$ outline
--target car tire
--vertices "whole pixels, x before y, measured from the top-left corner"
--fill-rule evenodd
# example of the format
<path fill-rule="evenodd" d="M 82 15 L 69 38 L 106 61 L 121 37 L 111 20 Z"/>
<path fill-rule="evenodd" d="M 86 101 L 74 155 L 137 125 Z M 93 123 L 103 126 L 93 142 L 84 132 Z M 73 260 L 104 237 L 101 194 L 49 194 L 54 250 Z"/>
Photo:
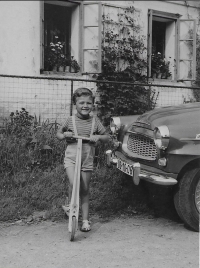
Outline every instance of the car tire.
<path fill-rule="evenodd" d="M 175 193 L 174 196 L 174 202 L 176 210 L 179 216 L 183 221 L 187 227 L 188 227 L 194 231 L 199 231 L 199 222 L 200 200 L 200 168 L 196 168 L 186 172 L 182 177 L 179 182 L 178 188 Z"/>

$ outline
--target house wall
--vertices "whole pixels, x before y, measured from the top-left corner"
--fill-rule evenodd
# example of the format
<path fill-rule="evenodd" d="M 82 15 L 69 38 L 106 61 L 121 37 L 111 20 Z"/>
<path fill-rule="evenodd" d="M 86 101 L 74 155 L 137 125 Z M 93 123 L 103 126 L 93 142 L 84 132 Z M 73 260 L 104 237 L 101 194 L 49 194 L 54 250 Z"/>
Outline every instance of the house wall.
<path fill-rule="evenodd" d="M 40 1 L 0 1 L 0 74 L 11 75 L 49 77 L 44 75 L 40 75 L 40 60 L 41 56 L 40 45 L 40 33 L 41 29 L 40 16 Z M 43 119 L 61 120 L 70 113 L 70 107 L 71 85 L 69 81 L 64 81 L 56 80 L 60 76 L 54 76 L 55 80 L 44 80 L 40 79 L 22 78 L 0 77 L 0 117 L 7 116 L 11 112 L 24 107 L 32 114 L 41 115 Z M 149 8 L 162 11 L 182 14 L 182 18 L 198 18 L 198 11 L 191 5 L 196 5 L 200 6 L 199 1 L 189 1 L 189 7 L 185 6 L 184 1 L 169 1 L 141 1 L 103 1 L 107 3 L 119 5 L 132 5 L 140 11 L 140 24 L 143 34 L 147 37 L 147 13 Z M 193 97 L 191 91 L 180 89 L 175 103 L 172 103 L 172 98 L 169 99 L 166 94 L 167 90 L 163 88 L 160 92 L 157 106 L 183 103 L 183 99 L 189 100 Z M 71 48 L 75 58 L 79 59 L 78 46 L 81 40 L 78 39 L 78 31 L 79 27 L 78 14 L 77 8 L 73 15 L 73 26 L 74 30 L 71 39 L 76 40 L 75 45 Z M 74 83 L 74 90 L 81 85 L 87 86 L 96 92 L 96 87 L 94 83 L 89 84 L 86 82 Z M 152 83 L 160 84 L 167 83 L 173 85 L 189 85 L 189 83 L 179 83 L 172 81 L 152 81 Z M 82 76 L 78 74 L 71 74 L 66 77 L 72 77 L 90 79 L 93 76 Z M 91 37 L 90 43 L 93 42 Z M 170 92 L 170 96 L 174 95 Z M 170 56 L 170 51 L 167 52 Z"/>
<path fill-rule="evenodd" d="M 40 69 L 40 1 L 0 1 L 0 49 L 0 74 L 15 75 L 39 75 Z"/>

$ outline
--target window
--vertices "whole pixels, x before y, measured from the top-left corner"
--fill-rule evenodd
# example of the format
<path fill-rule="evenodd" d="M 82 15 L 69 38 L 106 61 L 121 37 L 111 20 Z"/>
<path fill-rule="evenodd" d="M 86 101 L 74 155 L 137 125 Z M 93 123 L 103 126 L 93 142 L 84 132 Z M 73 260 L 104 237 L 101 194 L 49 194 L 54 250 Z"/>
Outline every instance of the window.
<path fill-rule="evenodd" d="M 101 3 L 96 1 L 92 2 L 87 2 L 72 0 L 67 1 L 41 1 L 41 65 L 41 69 L 50 71 L 61 66 L 61 71 L 63 71 L 62 65 L 64 65 L 65 71 L 75 72 L 80 71 L 83 73 L 97 73 L 101 72 L 101 7 Z M 65 67 L 69 65 L 71 66 L 69 68 Z"/>
<path fill-rule="evenodd" d="M 42 33 L 41 40 L 42 38 L 42 43 L 41 48 L 42 52 L 41 67 L 45 70 L 50 71 L 56 68 L 68 66 L 75 72 L 79 71 L 80 55 L 79 37 L 80 33 L 80 18 L 79 11 L 80 4 L 75 1 L 42 1 L 41 5 Z"/>
<path fill-rule="evenodd" d="M 148 15 L 149 16 L 148 21 L 149 25 L 148 26 L 148 77 L 164 78 L 165 79 L 169 78 L 173 80 L 195 80 L 195 73 L 196 65 L 195 67 L 196 57 L 196 37 L 195 20 L 180 20 L 181 15 L 177 14 L 174 14 L 152 10 L 149 10 Z"/>
<path fill-rule="evenodd" d="M 152 25 L 152 52 L 153 54 L 157 54 L 159 51 L 163 56 L 165 53 L 165 41 L 166 27 L 166 23 L 164 22 L 153 20 Z"/>
<path fill-rule="evenodd" d="M 63 48 L 63 52 L 65 55 L 70 54 L 70 40 L 71 20 L 71 8 L 64 6 L 55 5 L 46 3 L 44 6 L 44 47 L 47 48 L 51 42 L 56 43 L 57 41 L 55 37 L 58 36 L 60 41 L 64 44 Z"/>

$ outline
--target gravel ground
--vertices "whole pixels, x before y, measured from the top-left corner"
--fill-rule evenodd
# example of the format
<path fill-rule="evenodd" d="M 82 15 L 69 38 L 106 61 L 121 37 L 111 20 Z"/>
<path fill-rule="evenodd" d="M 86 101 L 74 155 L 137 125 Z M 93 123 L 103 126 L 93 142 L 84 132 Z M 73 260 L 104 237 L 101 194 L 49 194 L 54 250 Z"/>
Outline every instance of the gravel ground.
<path fill-rule="evenodd" d="M 69 242 L 69 235 L 67 229 L 67 220 L 56 222 L 39 220 L 19 221 L 12 223 L 0 223 L 0 237 L 1 241 L 0 250 L 0 268 L 71 268 L 75 267 L 82 268 L 110 268 L 114 267 L 155 268 L 199 268 L 199 234 L 186 229 L 182 223 L 163 218 L 157 218 L 141 215 L 127 216 L 124 215 L 107 220 L 93 216 L 92 221 L 92 231 L 85 233 L 78 231 L 73 242 Z"/>

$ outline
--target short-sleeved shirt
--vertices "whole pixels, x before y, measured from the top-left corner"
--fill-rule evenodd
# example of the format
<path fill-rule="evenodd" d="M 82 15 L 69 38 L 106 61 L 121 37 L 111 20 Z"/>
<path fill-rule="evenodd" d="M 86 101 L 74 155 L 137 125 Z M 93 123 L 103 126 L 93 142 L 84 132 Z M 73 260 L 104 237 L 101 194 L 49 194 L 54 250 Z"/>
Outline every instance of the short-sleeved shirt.
<path fill-rule="evenodd" d="M 90 137 L 92 125 L 93 117 L 91 116 L 87 119 L 82 119 L 75 115 L 75 120 L 77 131 L 77 132 L 79 136 Z M 104 126 L 102 124 L 100 120 L 96 117 L 95 118 L 95 122 L 94 127 L 93 134 L 97 134 L 101 135 L 105 134 L 106 130 Z M 75 135 L 73 126 L 72 117 L 73 116 L 71 116 L 67 118 L 67 120 L 63 123 L 62 128 L 62 129 L 65 133 L 65 131 L 70 131 Z"/>

